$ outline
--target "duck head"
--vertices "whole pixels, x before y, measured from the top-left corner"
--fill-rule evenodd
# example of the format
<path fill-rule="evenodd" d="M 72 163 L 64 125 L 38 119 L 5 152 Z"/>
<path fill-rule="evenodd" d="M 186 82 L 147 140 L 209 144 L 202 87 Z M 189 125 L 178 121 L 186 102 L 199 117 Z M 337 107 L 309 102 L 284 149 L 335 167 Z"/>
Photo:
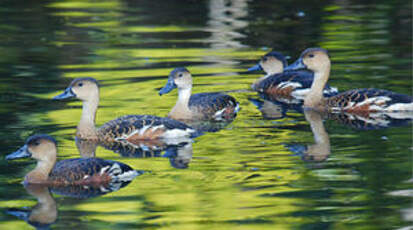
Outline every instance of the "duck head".
<path fill-rule="evenodd" d="M 253 71 L 262 70 L 266 73 L 269 74 L 274 74 L 283 72 L 284 69 L 287 65 L 287 61 L 285 57 L 280 53 L 275 51 L 273 51 L 264 55 L 261 59 L 258 64 L 248 69 L 249 72 Z"/>
<path fill-rule="evenodd" d="M 48 135 L 40 134 L 39 135 L 35 135 L 28 138 L 23 146 L 13 153 L 6 156 L 6 160 L 12 160 L 22 158 L 31 158 L 35 159 L 39 161 L 46 160 L 52 158 L 56 158 L 56 140 Z"/>
<path fill-rule="evenodd" d="M 304 50 L 298 59 L 292 64 L 288 66 L 287 66 L 285 70 L 300 70 L 305 69 L 313 71 L 315 73 L 320 72 L 330 67 L 330 59 L 327 50 L 326 50 L 322 48 L 309 48 L 305 50 Z"/>
<path fill-rule="evenodd" d="M 179 67 L 175 69 L 169 74 L 168 81 L 164 87 L 159 91 L 159 95 L 167 94 L 171 91 L 176 88 L 181 89 L 190 89 L 192 86 L 192 78 L 190 73 L 186 68 L 182 67 Z"/>
<path fill-rule="evenodd" d="M 55 100 L 60 100 L 73 97 L 79 99 L 83 101 L 87 101 L 97 96 L 95 94 L 99 95 L 99 88 L 97 80 L 93 78 L 87 77 L 83 78 L 80 78 L 74 79 L 62 94 L 58 95 L 53 98 Z"/>

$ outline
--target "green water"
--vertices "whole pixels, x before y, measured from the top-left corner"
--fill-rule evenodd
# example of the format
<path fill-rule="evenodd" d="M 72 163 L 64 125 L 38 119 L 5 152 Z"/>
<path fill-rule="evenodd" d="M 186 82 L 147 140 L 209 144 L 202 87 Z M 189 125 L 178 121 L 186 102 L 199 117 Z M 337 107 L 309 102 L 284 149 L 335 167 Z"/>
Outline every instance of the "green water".
<path fill-rule="evenodd" d="M 307 47 L 320 46 L 329 50 L 333 62 L 330 84 L 342 90 L 363 87 L 376 87 L 407 94 L 412 93 L 412 8 L 411 1 L 261 1 L 232 0 L 186 1 L 135 1 L 127 0 L 95 1 L 9 1 L 0 2 L 0 138 L 2 156 L 15 150 L 33 133 L 46 133 L 56 137 L 58 143 L 60 160 L 79 156 L 74 140 L 75 127 L 81 114 L 81 102 L 58 102 L 49 100 L 62 91 L 74 77 L 89 76 L 98 79 L 101 85 L 97 126 L 124 114 L 149 114 L 165 116 L 175 103 L 176 91 L 159 98 L 157 92 L 166 82 L 168 73 L 175 67 L 186 66 L 194 75 L 194 92 L 226 91 L 238 100 L 242 108 L 236 120 L 217 132 L 208 133 L 195 139 L 187 158 L 187 169 L 176 169 L 166 157 L 130 158 L 100 147 L 95 151 L 98 157 L 124 162 L 137 169 L 148 171 L 120 190 L 101 196 L 82 200 L 53 194 L 57 207 L 57 220 L 50 225 L 51 229 L 355 229 L 399 229 L 413 225 L 412 175 L 412 124 L 374 130 L 359 130 L 332 120 L 321 123 L 329 141 L 329 152 L 317 151 L 309 158 L 295 154 L 287 147 L 292 145 L 307 146 L 315 144 L 310 122 L 302 113 L 288 112 L 286 117 L 276 120 L 263 119 L 260 111 L 247 99 L 259 97 L 246 89 L 263 73 L 245 73 L 246 69 L 256 63 L 260 56 L 273 49 L 295 58 Z M 0 229 L 33 229 L 26 222 L 6 213 L 9 208 L 33 208 L 37 202 L 36 197 L 28 193 L 20 183 L 25 175 L 35 164 L 29 160 L 6 162 L 3 156 L 0 160 Z"/>

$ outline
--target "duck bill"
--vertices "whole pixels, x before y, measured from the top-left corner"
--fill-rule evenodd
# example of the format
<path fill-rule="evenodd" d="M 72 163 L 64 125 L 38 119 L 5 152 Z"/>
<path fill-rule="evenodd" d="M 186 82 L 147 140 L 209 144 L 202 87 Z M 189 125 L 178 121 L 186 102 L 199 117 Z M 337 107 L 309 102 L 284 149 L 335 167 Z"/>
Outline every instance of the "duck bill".
<path fill-rule="evenodd" d="M 247 69 L 247 72 L 250 72 L 262 70 L 262 68 L 260 64 L 258 64 L 254 66 Z"/>
<path fill-rule="evenodd" d="M 61 100 L 74 97 L 76 96 L 73 92 L 71 88 L 71 87 L 67 88 L 66 89 L 63 93 L 58 95 L 54 97 L 53 96 L 53 100 Z"/>
<path fill-rule="evenodd" d="M 177 88 L 176 84 L 174 83 L 172 79 L 169 79 L 166 85 L 159 91 L 159 95 L 162 96 L 160 95 L 166 94 L 173 90 L 173 89 Z"/>
<path fill-rule="evenodd" d="M 296 70 L 307 69 L 306 65 L 303 62 L 302 58 L 298 58 L 300 59 L 297 59 L 294 63 L 290 65 L 285 68 L 286 71 L 291 70 Z"/>
<path fill-rule="evenodd" d="M 27 144 L 21 147 L 21 148 L 14 152 L 6 156 L 6 160 L 12 160 L 16 159 L 23 158 L 31 157 L 31 153 L 28 150 Z"/>

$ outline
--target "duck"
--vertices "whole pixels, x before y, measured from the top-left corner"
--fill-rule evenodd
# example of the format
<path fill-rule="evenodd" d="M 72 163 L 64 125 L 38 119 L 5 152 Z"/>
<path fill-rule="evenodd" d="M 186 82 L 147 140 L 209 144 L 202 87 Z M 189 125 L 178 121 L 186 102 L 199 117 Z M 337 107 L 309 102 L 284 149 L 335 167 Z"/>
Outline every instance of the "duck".
<path fill-rule="evenodd" d="M 221 121 L 230 120 L 235 118 L 240 109 L 239 104 L 234 97 L 221 93 L 200 93 L 191 95 L 192 87 L 192 77 L 190 72 L 184 67 L 178 67 L 171 71 L 166 84 L 159 92 L 161 96 L 170 92 L 174 89 L 178 87 L 178 100 L 168 115 L 169 118 L 180 120 L 208 120 Z"/>
<path fill-rule="evenodd" d="M 143 173 L 142 171 L 136 171 L 129 166 L 120 162 L 95 158 L 76 158 L 64 160 L 56 162 L 57 154 L 57 141 L 52 137 L 45 134 L 38 134 L 29 137 L 23 146 L 16 151 L 6 156 L 6 160 L 13 160 L 21 158 L 31 158 L 37 160 L 37 166 L 25 176 L 24 184 L 39 184 L 55 186 L 76 185 L 90 185 L 116 183 L 126 181 L 131 181 L 137 176 Z"/>
<path fill-rule="evenodd" d="M 83 104 L 81 118 L 77 126 L 76 137 L 81 139 L 102 141 L 145 140 L 165 138 L 194 137 L 196 132 L 194 129 L 182 122 L 173 119 L 160 117 L 149 115 L 127 115 L 117 118 L 106 123 L 99 128 L 95 128 L 95 119 L 99 101 L 99 86 L 96 79 L 88 77 L 78 78 L 73 80 L 64 92 L 54 97 L 53 100 L 61 100 L 69 98 L 76 98 L 81 100 Z"/>
<path fill-rule="evenodd" d="M 364 114 L 372 112 L 388 112 L 413 111 L 413 106 L 412 97 L 386 90 L 380 89 L 370 88 L 354 89 L 343 92 L 328 98 L 323 97 L 323 89 L 329 79 L 331 64 L 330 57 L 327 50 L 320 48 L 308 48 L 302 52 L 301 56 L 292 64 L 285 69 L 288 70 L 297 70 L 306 69 L 314 72 L 314 80 L 308 93 L 304 100 L 304 108 L 311 108 L 318 111 L 329 112 L 346 112 L 352 114 Z"/>
<path fill-rule="evenodd" d="M 271 51 L 262 57 L 258 64 L 248 69 L 250 71 L 263 70 L 266 74 L 265 76 L 260 78 L 253 83 L 251 87 L 253 90 L 263 94 L 268 98 L 291 103 L 301 103 L 307 93 L 308 93 L 314 78 L 313 72 L 300 70 L 298 71 L 284 71 L 288 64 L 284 55 L 279 52 Z M 323 91 L 324 95 L 327 97 L 337 94 L 338 92 L 337 88 L 326 85 Z M 284 98 L 289 98 L 292 100 L 281 100 Z"/>

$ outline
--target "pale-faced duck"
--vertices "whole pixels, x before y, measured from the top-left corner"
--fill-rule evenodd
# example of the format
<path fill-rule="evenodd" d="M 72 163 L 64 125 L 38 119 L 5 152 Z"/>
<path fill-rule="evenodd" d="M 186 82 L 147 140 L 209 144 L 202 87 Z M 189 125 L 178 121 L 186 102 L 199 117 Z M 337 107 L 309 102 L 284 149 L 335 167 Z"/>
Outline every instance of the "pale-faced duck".
<path fill-rule="evenodd" d="M 57 148 L 55 139 L 47 135 L 40 134 L 29 137 L 26 141 L 25 145 L 13 153 L 6 156 L 6 160 L 12 160 L 20 158 L 32 158 L 37 160 L 37 166 L 25 176 L 24 184 L 40 184 L 56 186 L 75 185 L 86 185 L 107 184 L 122 181 L 129 181 L 143 172 L 138 172 L 127 165 L 119 162 L 95 158 L 78 158 L 63 160 L 56 163 L 57 153 Z"/>
<path fill-rule="evenodd" d="M 287 65 L 287 60 L 281 53 L 273 51 L 263 56 L 257 65 L 248 69 L 248 71 L 263 70 L 266 74 L 266 76 L 260 78 L 255 82 L 251 86 L 254 91 L 265 94 L 268 98 L 285 102 L 298 103 L 303 100 L 306 94 L 308 93 L 314 78 L 313 72 L 307 71 L 284 71 L 284 69 Z M 324 95 L 327 97 L 337 94 L 337 89 L 326 85 L 323 91 Z M 282 100 L 282 98 L 298 99 L 298 101 L 294 100 L 288 101 Z"/>
<path fill-rule="evenodd" d="M 302 52 L 301 56 L 291 65 L 286 68 L 292 70 L 308 69 L 314 72 L 314 79 L 310 91 L 305 98 L 303 106 L 312 108 L 321 111 L 336 112 L 338 111 L 352 113 L 364 113 L 384 111 L 390 112 L 393 111 L 413 111 L 413 105 L 412 98 L 409 96 L 385 90 L 372 88 L 366 89 L 355 89 L 343 92 L 337 95 L 328 98 L 324 98 L 323 93 L 323 89 L 328 80 L 330 73 L 331 62 L 327 50 L 320 48 L 309 48 Z"/>
<path fill-rule="evenodd" d="M 77 126 L 76 136 L 82 139 L 105 141 L 132 140 L 143 140 L 163 138 L 173 138 L 194 136 L 195 130 L 183 123 L 169 118 L 164 118 L 148 115 L 129 115 L 123 116 L 108 122 L 96 130 L 95 123 L 95 117 L 99 102 L 99 87 L 97 81 L 93 78 L 86 77 L 88 78 L 78 78 L 72 81 L 71 83 L 62 94 L 54 97 L 53 99 L 58 100 L 75 97 L 83 102 L 82 116 Z"/>
<path fill-rule="evenodd" d="M 192 77 L 189 71 L 186 68 L 180 67 L 175 69 L 169 74 L 168 81 L 164 87 L 159 92 L 160 96 L 167 93 L 178 87 L 178 99 L 175 105 L 168 115 L 168 117 L 179 120 L 214 120 L 218 121 L 225 120 L 229 120 L 234 118 L 239 110 L 239 103 L 231 96 L 221 93 L 200 93 L 191 95 L 192 85 Z"/>

